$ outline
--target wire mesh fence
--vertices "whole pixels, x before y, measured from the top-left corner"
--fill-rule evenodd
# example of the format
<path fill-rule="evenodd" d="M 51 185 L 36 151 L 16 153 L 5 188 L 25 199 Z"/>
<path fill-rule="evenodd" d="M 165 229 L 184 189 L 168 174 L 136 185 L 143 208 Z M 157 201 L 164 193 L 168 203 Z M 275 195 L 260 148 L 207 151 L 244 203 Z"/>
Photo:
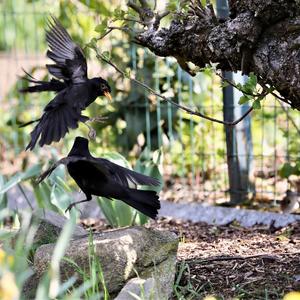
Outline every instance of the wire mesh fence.
<path fill-rule="evenodd" d="M 114 87 L 115 105 L 110 106 L 100 100 L 101 112 L 109 111 L 112 122 L 99 128 L 97 147 L 112 151 L 119 151 L 135 160 L 143 151 L 151 158 L 154 151 L 161 149 L 162 155 L 162 170 L 165 182 L 164 196 L 167 200 L 204 201 L 214 203 L 228 200 L 230 191 L 227 162 L 229 157 L 224 126 L 188 114 L 148 93 L 136 85 L 118 77 L 111 68 L 99 63 L 91 52 L 89 64 L 91 73 L 97 74 L 101 68 L 101 76 L 112 78 L 111 83 Z M 101 21 L 100 12 L 94 9 L 94 1 L 56 1 L 38 1 L 12 0 L 0 3 L 0 98 L 2 118 L 1 123 L 1 172 L 9 174 L 18 171 L 21 165 L 14 162 L 15 157 L 25 157 L 24 146 L 29 140 L 29 130 L 18 130 L 18 123 L 23 118 L 34 118 L 40 114 L 45 103 L 51 99 L 51 95 L 42 96 L 36 95 L 27 98 L 17 92 L 20 83 L 17 76 L 23 74 L 22 68 L 34 72 L 34 77 L 46 76 L 42 68 L 46 62 L 45 55 L 46 46 L 45 37 L 46 20 L 50 13 L 57 15 L 69 26 L 72 36 L 78 41 L 87 43 L 96 33 L 92 30 Z M 296 112 L 282 105 L 271 96 L 263 101 L 262 109 L 254 111 L 251 116 L 244 121 L 250 126 L 251 142 L 249 151 L 243 151 L 235 141 L 241 139 L 239 132 L 246 125 L 238 125 L 234 131 L 232 143 L 234 150 L 230 155 L 231 159 L 238 159 L 240 164 L 242 156 L 251 165 L 247 190 L 257 199 L 270 201 L 280 199 L 289 186 L 287 180 L 279 178 L 278 171 L 284 162 L 294 162 L 299 159 L 298 148 L 299 118 Z M 223 119 L 223 96 L 220 78 L 207 70 L 192 78 L 179 67 L 175 59 L 156 57 L 148 51 L 128 41 L 128 37 L 121 33 L 114 33 L 111 39 L 101 42 L 101 50 L 110 49 L 123 67 L 130 69 L 132 74 L 164 95 L 172 97 L 179 103 L 185 105 L 217 119 Z M 110 6 L 118 7 L 117 1 L 110 3 L 104 1 L 102 5 L 105 9 Z M 59 149 L 65 153 L 69 145 L 62 142 Z M 235 104 L 231 107 L 225 107 L 236 112 L 241 107 Z M 96 114 L 98 110 L 95 105 L 88 113 Z M 70 139 L 79 133 L 69 134 Z"/>

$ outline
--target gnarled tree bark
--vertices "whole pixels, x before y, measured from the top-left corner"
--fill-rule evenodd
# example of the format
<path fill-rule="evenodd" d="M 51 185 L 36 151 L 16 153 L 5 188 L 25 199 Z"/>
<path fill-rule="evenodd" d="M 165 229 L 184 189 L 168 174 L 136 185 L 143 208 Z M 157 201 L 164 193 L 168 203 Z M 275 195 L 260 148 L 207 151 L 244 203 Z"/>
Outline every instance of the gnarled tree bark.
<path fill-rule="evenodd" d="M 241 71 L 246 74 L 253 72 L 257 75 L 260 83 L 268 84 L 276 88 L 283 98 L 282 100 L 288 103 L 294 108 L 300 110 L 300 0 L 230 0 L 230 17 L 225 20 L 217 19 L 210 4 L 203 8 L 200 1 L 192 5 L 189 11 L 179 15 L 174 14 L 170 26 L 166 28 L 160 28 L 160 19 L 166 15 L 153 13 L 144 0 L 140 0 L 141 8 L 130 1 L 128 5 L 138 12 L 141 20 L 146 26 L 146 30 L 136 35 L 136 40 L 159 56 L 174 56 L 185 69 L 187 62 L 191 62 L 200 67 L 210 63 L 218 63 L 218 68 L 225 71 Z"/>

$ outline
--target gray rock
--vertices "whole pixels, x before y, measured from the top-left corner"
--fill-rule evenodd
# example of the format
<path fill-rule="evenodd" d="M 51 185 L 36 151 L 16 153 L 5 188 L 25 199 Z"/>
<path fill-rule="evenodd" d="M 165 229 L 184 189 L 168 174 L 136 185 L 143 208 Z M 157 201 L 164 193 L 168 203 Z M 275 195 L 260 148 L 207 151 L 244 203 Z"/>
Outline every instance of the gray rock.
<path fill-rule="evenodd" d="M 34 239 L 34 244 L 38 246 L 50 243 L 54 243 L 57 239 L 67 220 L 67 218 L 51 211 L 46 210 L 42 209 L 33 211 L 33 219 L 38 223 L 38 227 Z M 73 238 L 79 238 L 84 236 L 88 236 L 88 232 L 84 228 L 79 225 L 76 225 L 73 234 Z"/>
<path fill-rule="evenodd" d="M 176 256 L 178 245 L 178 239 L 174 233 L 154 230 L 136 226 L 127 228 L 117 229 L 94 235 L 94 246 L 95 256 L 99 259 L 105 280 L 107 288 L 110 294 L 116 295 L 128 280 L 134 277 L 138 276 L 143 279 L 153 278 L 157 284 L 156 289 L 156 293 L 162 295 L 161 300 L 169 296 L 172 290 L 175 271 Z M 78 265 L 81 270 L 88 270 L 89 264 L 89 243 L 88 236 L 71 241 L 66 251 L 65 256 Z M 34 257 L 34 269 L 36 274 L 37 280 L 41 279 L 43 273 L 47 270 L 55 245 L 53 244 L 41 245 L 37 250 Z M 74 266 L 66 261 L 62 261 L 60 266 L 61 278 L 63 282 L 74 275 L 81 278 Z M 77 284 L 81 283 L 81 279 L 79 279 Z"/>
<path fill-rule="evenodd" d="M 131 278 L 122 289 L 118 295 L 114 300 L 132 300 L 141 299 L 145 300 L 164 299 L 162 298 L 158 298 L 158 296 L 156 296 L 156 283 L 154 279 L 154 278 L 143 279 L 141 278 Z"/>

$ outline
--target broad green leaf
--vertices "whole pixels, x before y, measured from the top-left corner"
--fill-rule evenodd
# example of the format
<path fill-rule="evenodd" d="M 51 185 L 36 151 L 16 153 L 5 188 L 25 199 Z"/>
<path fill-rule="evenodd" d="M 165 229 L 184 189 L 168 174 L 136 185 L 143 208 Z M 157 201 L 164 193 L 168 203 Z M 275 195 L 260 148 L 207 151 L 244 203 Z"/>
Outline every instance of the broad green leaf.
<path fill-rule="evenodd" d="M 115 18 L 123 20 L 122 19 L 125 17 L 126 13 L 126 12 L 120 8 L 118 8 L 114 10 L 114 14 L 113 12 Z"/>
<path fill-rule="evenodd" d="M 241 105 L 246 103 L 250 101 L 248 100 L 251 100 L 251 98 L 245 95 L 241 96 L 238 103 Z"/>
<path fill-rule="evenodd" d="M 112 201 L 112 200 L 102 197 L 98 197 L 97 200 L 98 203 L 101 208 L 101 209 L 107 220 L 112 227 L 118 227 L 118 221 L 114 213 L 114 207 Z"/>
<path fill-rule="evenodd" d="M 107 23 L 101 23 L 103 24 L 98 24 L 95 28 L 94 30 L 99 33 L 102 34 L 104 34 L 107 28 Z"/>
<path fill-rule="evenodd" d="M 21 172 L 13 176 L 9 181 L 4 184 L 0 190 L 0 194 L 2 194 L 6 192 L 13 187 L 22 181 L 24 181 L 33 177 L 39 174 L 41 170 L 41 166 L 39 165 L 35 165 L 27 170 L 26 172 Z"/>
<path fill-rule="evenodd" d="M 261 109 L 261 105 L 260 100 L 258 100 L 258 99 L 254 101 L 252 106 L 254 110 L 255 109 Z"/>
<path fill-rule="evenodd" d="M 7 197 L 6 193 L 2 193 L 1 195 L 0 193 L 0 209 L 3 209 L 7 207 Z M 0 190 L 2 190 L 2 189 L 5 184 L 5 180 L 4 176 L 0 174 Z"/>

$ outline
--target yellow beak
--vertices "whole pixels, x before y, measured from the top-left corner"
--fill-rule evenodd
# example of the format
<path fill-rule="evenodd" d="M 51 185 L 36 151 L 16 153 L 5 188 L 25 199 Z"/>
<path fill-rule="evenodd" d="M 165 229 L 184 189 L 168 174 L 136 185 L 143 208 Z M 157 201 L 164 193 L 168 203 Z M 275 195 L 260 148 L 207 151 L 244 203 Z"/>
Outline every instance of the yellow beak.
<path fill-rule="evenodd" d="M 112 97 L 110 93 L 106 91 L 104 92 L 104 96 L 110 100 L 111 101 L 112 101 Z"/>

